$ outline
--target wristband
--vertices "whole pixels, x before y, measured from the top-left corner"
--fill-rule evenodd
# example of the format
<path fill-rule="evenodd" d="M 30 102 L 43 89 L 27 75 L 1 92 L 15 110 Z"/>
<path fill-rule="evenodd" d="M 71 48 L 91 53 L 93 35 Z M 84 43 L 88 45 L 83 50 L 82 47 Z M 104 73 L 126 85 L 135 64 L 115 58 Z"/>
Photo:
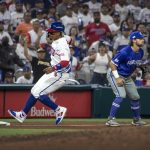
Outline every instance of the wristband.
<path fill-rule="evenodd" d="M 112 71 L 112 72 L 115 78 L 119 78 L 119 75 L 117 70 L 116 70 Z"/>

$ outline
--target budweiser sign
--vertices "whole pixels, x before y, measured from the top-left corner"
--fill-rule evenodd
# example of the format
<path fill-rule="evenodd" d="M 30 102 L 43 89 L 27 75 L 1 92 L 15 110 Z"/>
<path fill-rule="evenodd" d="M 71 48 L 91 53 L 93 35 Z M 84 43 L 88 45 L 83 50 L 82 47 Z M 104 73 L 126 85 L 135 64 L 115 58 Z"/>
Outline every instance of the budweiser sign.
<path fill-rule="evenodd" d="M 33 117 L 50 117 L 48 116 L 52 117 L 55 116 L 55 112 L 52 110 L 47 109 L 44 107 L 40 108 L 42 109 L 37 109 L 36 107 L 32 107 L 31 109 L 30 116 Z"/>

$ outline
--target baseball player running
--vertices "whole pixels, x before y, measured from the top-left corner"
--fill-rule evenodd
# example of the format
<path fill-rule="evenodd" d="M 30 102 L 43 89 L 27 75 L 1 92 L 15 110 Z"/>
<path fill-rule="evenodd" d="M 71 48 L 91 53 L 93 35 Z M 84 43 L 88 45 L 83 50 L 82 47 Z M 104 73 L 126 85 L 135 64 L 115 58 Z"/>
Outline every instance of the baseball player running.
<path fill-rule="evenodd" d="M 58 125 L 62 120 L 65 115 L 67 108 L 60 106 L 59 106 L 52 101 L 48 95 L 48 94 L 53 92 L 57 90 L 62 87 L 65 83 L 65 82 L 69 77 L 69 72 L 71 71 L 70 54 L 70 49 L 65 37 L 63 35 L 64 29 L 64 25 L 60 22 L 56 22 L 52 23 L 50 28 L 47 29 L 47 35 L 49 39 L 53 41 L 51 45 L 51 66 L 45 69 L 44 70 L 45 74 L 41 77 L 31 90 L 31 94 L 28 99 L 25 106 L 21 111 L 17 112 L 18 111 L 8 110 L 9 114 L 20 122 L 23 123 L 23 122 L 26 118 L 28 113 L 33 105 L 35 105 L 37 101 L 38 100 L 55 111 L 56 117 L 56 125 Z"/>
<path fill-rule="evenodd" d="M 141 48 L 144 42 L 144 37 L 140 32 L 136 31 L 130 34 L 130 44 L 118 52 L 111 61 L 110 64 L 110 68 L 112 68 L 108 71 L 107 76 L 109 82 L 116 97 L 115 98 L 112 104 L 109 115 L 108 120 L 106 123 L 107 126 L 120 126 L 120 125 L 115 119 L 116 114 L 120 106 L 120 105 L 124 98 L 126 98 L 126 94 L 131 100 L 130 101 L 131 109 L 133 112 L 133 118 L 132 125 L 137 125 L 135 126 L 141 125 L 145 125 L 146 123 L 141 120 L 140 111 L 140 105 L 139 101 L 140 97 L 137 90 L 135 85 L 132 79 L 131 78 L 131 74 L 133 73 L 137 66 L 139 66 L 141 64 L 141 60 L 143 56 L 143 52 L 142 48 Z"/>

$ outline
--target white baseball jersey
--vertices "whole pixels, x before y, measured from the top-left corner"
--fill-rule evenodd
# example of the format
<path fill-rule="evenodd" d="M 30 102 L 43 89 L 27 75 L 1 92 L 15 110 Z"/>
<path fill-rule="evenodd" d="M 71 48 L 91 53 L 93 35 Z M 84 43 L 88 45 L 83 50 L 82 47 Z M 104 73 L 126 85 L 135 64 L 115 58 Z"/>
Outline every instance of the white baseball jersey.
<path fill-rule="evenodd" d="M 44 74 L 38 81 L 34 86 L 31 91 L 32 94 L 37 98 L 42 95 L 45 95 L 53 92 L 60 88 L 64 85 L 66 81 L 69 77 L 69 73 L 71 70 L 71 63 L 68 63 L 70 64 L 64 68 L 63 68 L 60 70 L 55 71 L 49 74 Z M 51 52 L 51 65 L 54 66 L 58 64 L 62 61 L 68 61 L 70 62 L 70 52 L 69 46 L 65 37 L 63 37 L 59 39 L 52 42 L 51 47 L 50 54 Z M 57 75 L 56 73 L 57 71 Z"/>
<path fill-rule="evenodd" d="M 70 50 L 67 42 L 65 37 L 63 37 L 53 42 L 51 46 L 52 46 L 51 51 L 51 66 L 54 66 L 61 62 L 63 60 L 70 61 Z M 68 67 L 67 65 L 67 67 L 62 69 L 63 72 L 69 72 L 69 71 L 71 67 L 70 63 Z"/>

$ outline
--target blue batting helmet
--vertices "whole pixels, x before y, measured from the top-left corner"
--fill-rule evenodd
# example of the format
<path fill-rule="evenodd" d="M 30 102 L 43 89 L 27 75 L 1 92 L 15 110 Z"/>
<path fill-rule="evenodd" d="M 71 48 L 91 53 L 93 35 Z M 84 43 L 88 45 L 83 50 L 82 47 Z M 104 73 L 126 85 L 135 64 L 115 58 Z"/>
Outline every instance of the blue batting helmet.
<path fill-rule="evenodd" d="M 130 40 L 139 39 L 143 39 L 144 37 L 141 32 L 137 31 L 133 32 L 130 34 Z"/>
<path fill-rule="evenodd" d="M 48 33 L 59 32 L 64 32 L 65 27 L 64 26 L 61 22 L 53 22 L 53 24 L 52 22 L 50 26 L 47 30 Z"/>

